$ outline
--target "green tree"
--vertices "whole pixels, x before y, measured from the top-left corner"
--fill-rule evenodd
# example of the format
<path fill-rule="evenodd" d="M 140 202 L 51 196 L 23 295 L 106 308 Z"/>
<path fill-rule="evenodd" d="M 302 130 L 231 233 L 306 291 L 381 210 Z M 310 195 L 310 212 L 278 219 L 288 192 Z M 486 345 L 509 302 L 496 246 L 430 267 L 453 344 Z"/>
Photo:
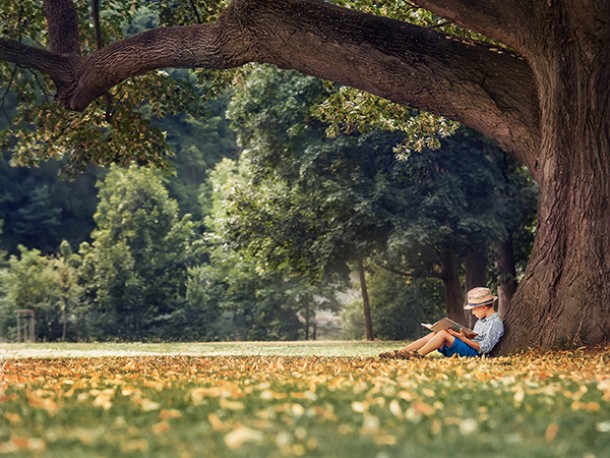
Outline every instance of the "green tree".
<path fill-rule="evenodd" d="M 419 338 L 422 332 L 421 322 L 433 322 L 447 314 L 443 305 L 443 287 L 441 282 L 437 279 L 403 277 L 383 269 L 372 267 L 369 271 L 369 290 L 371 298 L 371 310 L 375 334 L 378 338 L 392 340 L 403 340 Z M 359 339 L 364 337 L 363 332 L 361 306 L 352 302 L 342 312 L 344 336 L 351 339 Z"/>
<path fill-rule="evenodd" d="M 183 305 L 188 267 L 196 261 L 196 250 L 193 245 L 195 234 L 195 226 L 188 215 L 179 220 L 176 200 L 170 199 L 158 172 L 133 166 L 128 169 L 112 168 L 99 187 L 99 206 L 94 216 L 97 227 L 92 234 L 93 243 L 91 248 L 85 245 L 82 249 L 91 273 L 90 288 L 94 295 L 94 307 L 92 311 L 98 324 L 100 336 L 105 338 L 114 337 L 131 340 L 144 338 L 165 337 L 180 338 L 175 328 L 168 329 L 165 325 L 171 323 L 175 313 Z M 166 337 L 165 332 L 172 334 Z"/>
<path fill-rule="evenodd" d="M 58 179 L 61 164 L 55 161 L 47 162 L 36 168 L 12 167 L 6 159 L 0 162 L 0 216 L 5 222 L 2 247 L 12 253 L 17 254 L 17 245 L 21 244 L 31 249 L 36 248 L 48 254 L 57 250 L 62 240 L 66 240 L 75 247 L 83 241 L 87 240 L 93 227 L 93 215 L 97 202 L 95 182 L 102 173 L 98 170 L 91 168 L 73 180 Z"/>
<path fill-rule="evenodd" d="M 19 245 L 19 255 L 12 255 L 9 259 L 7 268 L 2 270 L 0 277 L 0 286 L 3 296 L 0 302 L 1 314 L 3 322 L 4 334 L 13 337 L 16 332 L 16 312 L 20 309 L 29 309 L 34 311 L 36 320 L 35 333 L 37 339 L 46 341 L 65 340 L 73 340 L 83 336 L 77 325 L 81 320 L 83 305 L 81 294 L 81 287 L 78 283 L 77 269 L 80 262 L 79 257 L 71 252 L 68 244 L 64 242 L 60 253 L 56 256 L 46 256 L 36 249 L 31 250 Z"/>
<path fill-rule="evenodd" d="M 175 170 L 175 174 L 169 178 L 167 185 L 170 195 L 177 200 L 182 214 L 190 213 L 194 220 L 200 220 L 202 216 L 199 201 L 199 189 L 216 163 L 225 157 L 234 157 L 236 153 L 236 146 L 234 136 L 225 117 L 225 112 L 229 96 L 225 94 L 211 100 L 205 105 L 206 113 L 201 119 L 188 114 L 181 114 L 163 119 L 158 122 L 159 127 L 167 134 L 167 143 L 173 154 L 170 161 Z"/>
<path fill-rule="evenodd" d="M 60 318 L 62 327 L 61 340 L 66 341 L 68 334 L 68 327 L 70 320 L 75 327 L 82 325 L 82 314 L 84 303 L 83 288 L 79 281 L 79 270 L 81 263 L 81 257 L 77 254 L 73 252 L 68 242 L 63 241 L 60 246 L 57 254 L 49 259 L 50 266 L 53 270 L 55 274 L 54 295 L 57 301 L 60 313 Z M 79 328 L 72 330 L 72 335 L 76 337 L 86 337 Z"/>
<path fill-rule="evenodd" d="M 232 217 L 227 213 L 227 191 L 235 187 L 241 178 L 235 174 L 235 163 L 228 159 L 222 160 L 211 174 L 208 184 L 203 190 L 201 198 L 206 220 L 209 263 L 197 267 L 192 276 L 200 280 L 189 284 L 188 296 L 197 299 L 203 308 L 221 310 L 220 326 L 225 330 L 219 334 L 224 338 L 280 340 L 314 337 L 315 312 L 322 309 L 336 310 L 338 306 L 333 289 L 318 282 L 312 282 L 306 278 L 285 278 L 284 273 L 257 263 L 254 258 L 234 250 L 229 245 L 221 226 L 224 219 Z"/>
<path fill-rule="evenodd" d="M 329 140 L 324 133 L 326 126 L 309 116 L 317 100 L 327 98 L 331 89 L 314 79 L 265 67 L 257 69 L 248 76 L 242 90 L 238 90 L 228 112 L 237 128 L 239 142 L 244 150 L 232 185 L 224 203 L 226 215 L 219 223 L 226 238 L 243 252 L 274 268 L 318 279 L 333 271 L 346 271 L 350 262 L 371 258 L 380 265 L 404 276 L 441 279 L 445 286 L 445 300 L 448 312 L 453 318 L 463 320 L 461 270 L 461 262 L 473 248 L 478 248 L 486 258 L 490 243 L 503 239 L 509 224 L 514 225 L 512 212 L 505 211 L 509 197 L 498 190 L 505 187 L 503 175 L 495 162 L 501 155 L 494 146 L 479 135 L 465 129 L 442 141 L 440 150 L 405 156 L 398 162 L 393 151 L 402 136 L 377 130 L 357 135 L 343 135 Z M 510 203 L 513 211 L 517 203 Z"/>

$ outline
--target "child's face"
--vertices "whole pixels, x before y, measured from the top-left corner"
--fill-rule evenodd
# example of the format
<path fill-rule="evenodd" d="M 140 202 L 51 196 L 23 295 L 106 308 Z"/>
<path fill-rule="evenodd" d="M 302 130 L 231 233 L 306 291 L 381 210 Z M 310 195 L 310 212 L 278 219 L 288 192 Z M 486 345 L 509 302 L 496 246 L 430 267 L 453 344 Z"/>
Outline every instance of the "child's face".
<path fill-rule="evenodd" d="M 481 318 L 485 317 L 486 313 L 486 306 L 480 306 L 472 309 L 472 314 L 475 315 L 477 319 L 481 319 Z"/>

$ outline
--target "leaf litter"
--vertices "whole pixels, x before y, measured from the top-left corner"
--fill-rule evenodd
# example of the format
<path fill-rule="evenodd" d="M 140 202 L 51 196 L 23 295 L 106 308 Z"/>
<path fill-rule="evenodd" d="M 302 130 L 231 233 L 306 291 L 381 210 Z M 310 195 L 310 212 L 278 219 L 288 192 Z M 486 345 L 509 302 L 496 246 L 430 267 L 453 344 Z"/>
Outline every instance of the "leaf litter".
<path fill-rule="evenodd" d="M 602 456 L 610 447 L 610 347 L 590 351 L 532 352 L 511 357 L 472 359 L 379 360 L 373 357 L 265 356 L 158 356 L 27 359 L 5 360 L 0 380 L 0 454 L 29 456 L 33 453 L 59 457 L 120 454 L 145 454 L 149 456 L 292 456 L 374 456 L 382 452 L 386 456 L 441 456 L 449 447 L 474 455 L 487 451 L 509 456 L 555 456 L 569 453 L 581 456 Z"/>

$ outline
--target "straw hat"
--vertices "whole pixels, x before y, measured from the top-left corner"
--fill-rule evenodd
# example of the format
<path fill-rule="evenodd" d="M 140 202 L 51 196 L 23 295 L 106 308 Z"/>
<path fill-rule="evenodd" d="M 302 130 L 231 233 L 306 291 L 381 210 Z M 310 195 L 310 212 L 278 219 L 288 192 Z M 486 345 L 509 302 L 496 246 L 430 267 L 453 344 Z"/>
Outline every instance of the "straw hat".
<path fill-rule="evenodd" d="M 488 305 L 492 305 L 497 299 L 497 296 L 494 296 L 489 288 L 483 287 L 478 287 L 470 290 L 467 294 L 467 305 L 463 308 L 466 310 L 470 310 L 476 307 Z"/>

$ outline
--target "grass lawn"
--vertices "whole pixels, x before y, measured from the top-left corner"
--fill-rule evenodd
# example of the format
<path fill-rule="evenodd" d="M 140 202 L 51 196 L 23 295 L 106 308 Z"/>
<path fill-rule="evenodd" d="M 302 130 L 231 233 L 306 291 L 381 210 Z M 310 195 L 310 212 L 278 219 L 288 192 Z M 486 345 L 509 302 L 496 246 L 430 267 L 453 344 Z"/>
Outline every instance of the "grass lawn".
<path fill-rule="evenodd" d="M 154 457 L 286 457 L 291 456 L 364 457 L 481 456 L 490 457 L 606 457 L 610 448 L 610 348 L 486 359 L 448 359 L 433 357 L 415 361 L 380 361 L 374 355 L 397 344 L 356 342 L 172 344 L 0 344 L 0 456 L 99 457 L 115 456 Z"/>

